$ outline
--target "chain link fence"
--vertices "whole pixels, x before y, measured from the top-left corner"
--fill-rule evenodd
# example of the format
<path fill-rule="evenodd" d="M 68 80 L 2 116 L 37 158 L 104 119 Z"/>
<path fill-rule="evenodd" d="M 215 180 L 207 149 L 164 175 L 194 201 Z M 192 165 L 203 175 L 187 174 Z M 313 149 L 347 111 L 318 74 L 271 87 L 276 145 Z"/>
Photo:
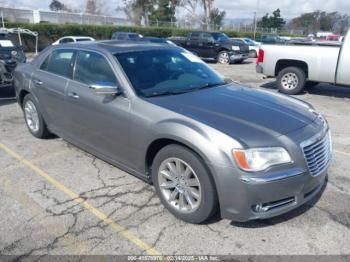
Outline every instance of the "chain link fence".
<path fill-rule="evenodd" d="M 0 7 L 1 15 L 5 21 L 13 22 L 34 23 L 52 23 L 63 24 L 67 23 L 80 24 L 86 24 L 107 25 L 105 24 L 114 25 L 133 25 L 129 20 L 123 18 L 111 16 L 97 15 L 88 14 L 80 13 L 56 12 L 40 10 L 17 9 L 13 8 Z"/>
<path fill-rule="evenodd" d="M 34 10 L 2 7 L 1 7 L 0 8 L 1 15 L 5 21 L 13 22 L 32 23 L 78 24 L 112 25 L 120 25 L 131 26 L 136 24 L 127 19 L 113 16 L 95 15 L 80 13 L 58 12 L 39 10 Z M 213 24 L 206 26 L 198 22 L 185 20 L 175 21 L 168 21 L 152 20 L 148 22 L 150 27 L 167 27 L 184 29 L 217 30 L 230 30 L 238 32 L 251 33 L 255 32 L 253 24 L 233 24 L 221 26 Z M 256 28 L 256 33 L 285 34 L 303 35 L 303 30 L 278 30 L 274 28 Z"/>

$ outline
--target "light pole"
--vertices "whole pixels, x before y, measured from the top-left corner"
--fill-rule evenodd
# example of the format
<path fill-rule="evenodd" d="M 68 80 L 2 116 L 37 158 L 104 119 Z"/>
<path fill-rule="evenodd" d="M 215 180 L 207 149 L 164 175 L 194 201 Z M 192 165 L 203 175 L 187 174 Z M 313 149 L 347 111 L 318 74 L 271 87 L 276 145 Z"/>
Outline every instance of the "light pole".
<path fill-rule="evenodd" d="M 257 16 L 259 9 L 260 0 L 257 0 L 256 12 L 255 10 L 254 15 L 254 40 L 256 40 L 257 26 Z"/>

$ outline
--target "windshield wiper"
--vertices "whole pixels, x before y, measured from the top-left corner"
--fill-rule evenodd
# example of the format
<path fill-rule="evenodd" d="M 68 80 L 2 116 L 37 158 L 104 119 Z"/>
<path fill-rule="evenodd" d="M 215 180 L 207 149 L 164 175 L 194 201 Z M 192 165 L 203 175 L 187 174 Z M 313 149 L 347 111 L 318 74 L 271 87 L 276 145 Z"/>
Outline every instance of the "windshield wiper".
<path fill-rule="evenodd" d="M 218 83 L 206 83 L 205 85 L 191 89 L 187 90 L 190 91 L 194 91 L 204 89 L 215 87 L 224 85 L 227 83 L 225 82 L 222 82 Z"/>
<path fill-rule="evenodd" d="M 225 82 L 222 82 L 218 83 L 206 83 L 206 84 L 202 86 L 189 89 L 176 91 L 168 91 L 156 92 L 148 94 L 144 94 L 145 97 L 151 97 L 162 96 L 175 95 L 182 94 L 199 90 L 213 87 L 225 85 L 227 83 Z"/>
<path fill-rule="evenodd" d="M 186 93 L 189 90 L 183 90 L 181 91 L 170 91 L 156 92 L 148 94 L 144 94 L 145 97 L 149 97 L 164 96 L 174 95 Z"/>

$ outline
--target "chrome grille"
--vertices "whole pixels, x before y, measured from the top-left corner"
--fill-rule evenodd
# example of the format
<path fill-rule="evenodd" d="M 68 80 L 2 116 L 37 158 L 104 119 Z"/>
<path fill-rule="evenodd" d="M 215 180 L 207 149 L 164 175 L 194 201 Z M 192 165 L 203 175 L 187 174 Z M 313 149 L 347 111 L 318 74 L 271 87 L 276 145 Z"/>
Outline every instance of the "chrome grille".
<path fill-rule="evenodd" d="M 330 132 L 327 132 L 323 137 L 319 138 L 313 138 L 303 143 L 302 146 L 303 151 L 308 167 L 309 171 L 312 176 L 316 176 L 323 172 L 328 166 L 331 160 L 332 156 L 332 148 L 331 141 Z"/>

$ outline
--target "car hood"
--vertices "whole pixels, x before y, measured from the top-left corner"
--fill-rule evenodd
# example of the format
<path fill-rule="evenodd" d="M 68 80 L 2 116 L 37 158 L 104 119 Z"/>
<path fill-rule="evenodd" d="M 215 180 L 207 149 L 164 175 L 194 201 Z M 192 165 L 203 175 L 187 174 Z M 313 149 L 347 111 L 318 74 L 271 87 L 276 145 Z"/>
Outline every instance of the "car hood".
<path fill-rule="evenodd" d="M 258 141 L 284 135 L 301 128 L 313 122 L 317 116 L 309 110 L 308 105 L 296 99 L 290 98 L 284 95 L 277 94 L 267 91 L 258 90 L 233 84 L 217 87 L 178 95 L 148 98 L 149 102 L 195 120 L 218 130 L 230 136 L 244 144 L 252 144 L 259 145 Z"/>

